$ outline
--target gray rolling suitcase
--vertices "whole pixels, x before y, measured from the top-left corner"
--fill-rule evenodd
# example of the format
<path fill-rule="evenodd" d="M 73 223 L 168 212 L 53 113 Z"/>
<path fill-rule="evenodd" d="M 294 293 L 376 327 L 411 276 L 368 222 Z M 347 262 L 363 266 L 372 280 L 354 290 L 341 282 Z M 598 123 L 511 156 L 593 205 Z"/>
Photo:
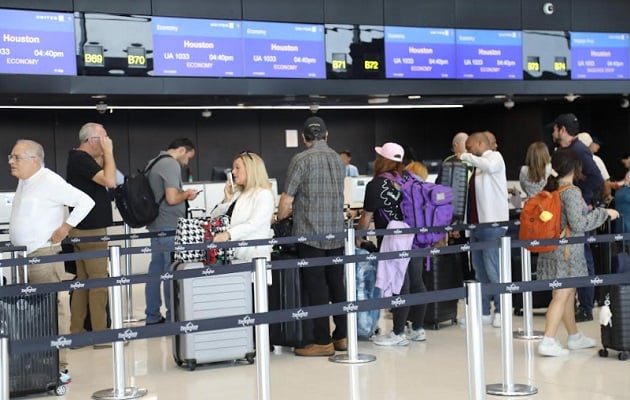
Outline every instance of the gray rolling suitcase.
<path fill-rule="evenodd" d="M 215 318 L 219 317 L 251 313 L 253 309 L 253 300 L 251 272 L 247 271 L 228 274 L 178 280 L 172 281 L 172 290 L 171 294 L 172 302 L 171 312 L 175 321 L 184 321 Z M 173 352 L 175 361 L 178 366 L 187 366 L 190 370 L 194 370 L 198 364 L 235 360 L 246 360 L 249 364 L 253 363 L 255 354 L 253 328 L 252 326 L 194 333 L 174 336 L 173 343 Z M 206 268 L 200 261 L 193 263 L 174 263 L 174 270 Z"/>

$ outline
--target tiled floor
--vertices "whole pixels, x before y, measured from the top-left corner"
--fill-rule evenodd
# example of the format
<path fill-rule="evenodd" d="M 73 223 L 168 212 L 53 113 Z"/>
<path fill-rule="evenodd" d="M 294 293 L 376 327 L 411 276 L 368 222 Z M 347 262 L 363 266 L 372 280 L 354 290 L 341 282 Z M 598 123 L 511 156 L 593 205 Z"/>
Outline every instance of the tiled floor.
<path fill-rule="evenodd" d="M 371 363 L 353 366 L 329 362 L 326 358 L 296 358 L 289 349 L 271 354 L 270 365 L 271 399 L 327 399 L 398 400 L 427 398 L 434 399 L 468 399 L 468 378 L 466 354 L 466 330 L 459 326 L 444 326 L 439 331 L 427 331 L 427 342 L 413 342 L 407 347 L 388 348 L 378 347 L 369 342 L 359 342 L 359 352 L 373 354 L 378 359 Z M 135 341 L 125 347 L 127 386 L 145 387 L 149 392 L 143 399 L 257 399 L 256 365 L 226 363 L 199 367 L 193 372 L 176 366 L 173 360 L 170 337 Z M 569 356 L 561 358 L 543 358 L 535 354 L 535 342 L 514 340 L 514 383 L 534 385 L 538 390 L 537 399 L 608 400 L 626 400 L 630 398 L 630 361 L 617 361 L 615 350 L 607 360 L 598 356 L 598 348 L 571 352 Z M 60 399 L 89 399 L 95 391 L 113 387 L 112 350 L 85 348 L 70 352 L 70 367 L 73 380 L 66 395 Z M 500 329 L 484 326 L 486 384 L 502 383 Z M 142 286 L 134 288 L 134 317 L 141 317 L 143 308 Z M 599 338 L 599 328 L 596 322 L 580 323 L 579 328 L 588 335 Z M 535 329 L 542 329 L 545 317 L 537 314 L 534 318 Z M 516 316 L 513 321 L 515 329 L 522 326 L 522 319 Z M 382 319 L 381 323 L 386 327 L 391 326 L 391 320 Z M 567 335 L 563 332 L 560 338 L 565 343 Z M 33 396 L 41 400 L 47 396 Z"/>

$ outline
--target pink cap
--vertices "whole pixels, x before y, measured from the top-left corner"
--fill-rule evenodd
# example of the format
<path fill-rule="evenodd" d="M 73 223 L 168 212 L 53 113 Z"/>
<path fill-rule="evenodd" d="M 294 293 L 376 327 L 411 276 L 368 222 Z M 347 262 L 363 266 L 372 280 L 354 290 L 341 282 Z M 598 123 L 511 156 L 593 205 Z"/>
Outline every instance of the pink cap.
<path fill-rule="evenodd" d="M 377 146 L 375 148 L 376 153 L 387 159 L 398 162 L 403 162 L 404 152 L 403 147 L 396 143 L 388 142 L 381 147 Z"/>

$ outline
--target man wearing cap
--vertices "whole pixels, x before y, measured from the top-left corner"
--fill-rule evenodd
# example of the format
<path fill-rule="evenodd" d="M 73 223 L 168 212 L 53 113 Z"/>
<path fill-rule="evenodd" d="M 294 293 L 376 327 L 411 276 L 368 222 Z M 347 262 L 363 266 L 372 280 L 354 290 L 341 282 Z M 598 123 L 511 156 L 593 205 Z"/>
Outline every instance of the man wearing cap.
<path fill-rule="evenodd" d="M 277 216 L 280 221 L 293 213 L 293 236 L 312 235 L 344 232 L 343 197 L 345 167 L 340 156 L 327 145 L 328 133 L 324 122 L 321 118 L 313 116 L 305 120 L 302 137 L 307 149 L 295 155 L 289 164 L 284 192 L 280 199 Z M 303 289 L 306 293 L 311 306 L 346 301 L 343 264 L 337 265 L 309 267 L 303 270 Z M 301 356 L 329 356 L 334 354 L 335 350 L 342 351 L 347 350 L 347 327 L 345 315 L 333 316 L 335 327 L 331 340 L 329 316 L 314 319 L 313 338 L 314 342 L 295 350 L 295 354 Z M 297 243 L 299 258 L 332 257 L 344 254 L 344 237 L 339 237 L 332 240 L 320 240 Z"/>
<path fill-rule="evenodd" d="M 600 147 L 599 140 L 597 144 L 593 138 L 588 132 L 582 132 L 577 135 L 578 139 L 591 151 L 593 159 L 595 163 L 603 178 L 604 182 L 610 182 L 610 176 L 606 166 L 603 160 L 598 156 L 596 154 Z M 611 201 L 611 187 L 609 184 L 605 184 L 602 189 L 603 190 L 602 197 L 605 201 Z"/>
<path fill-rule="evenodd" d="M 460 155 L 460 159 L 469 163 L 476 168 L 470 181 L 471 193 L 467 215 L 470 224 L 508 221 L 509 216 L 508 196 L 505 161 L 499 152 L 492 150 L 492 144 L 489 137 L 488 132 L 475 132 L 466 141 L 467 152 Z M 479 281 L 483 283 L 499 283 L 499 249 L 494 247 L 489 249 L 475 250 L 471 252 L 473 268 Z M 478 227 L 470 233 L 470 243 L 491 241 L 496 240 L 505 235 L 506 227 Z M 490 303 L 493 296 L 482 296 L 482 320 L 486 325 L 491 323 L 495 327 L 500 327 L 500 303 L 497 295 L 494 299 L 495 314 L 493 319 L 491 315 Z"/>
<path fill-rule="evenodd" d="M 587 205 L 592 208 L 597 205 L 601 198 L 604 182 L 602 175 L 596 165 L 591 152 L 577 137 L 579 130 L 579 122 L 577 118 L 574 114 L 569 113 L 559 115 L 554 121 L 552 135 L 554 142 L 563 147 L 572 149 L 581 161 L 583 178 L 574 182 L 582 191 L 582 195 Z M 577 288 L 578 296 L 578 300 L 580 304 L 576 313 L 576 322 L 589 321 L 593 319 L 592 312 L 594 296 L 594 289 L 591 285 L 590 287 Z M 594 273 L 594 262 L 591 250 L 589 245 L 585 243 L 585 254 L 588 272 L 591 277 Z"/>

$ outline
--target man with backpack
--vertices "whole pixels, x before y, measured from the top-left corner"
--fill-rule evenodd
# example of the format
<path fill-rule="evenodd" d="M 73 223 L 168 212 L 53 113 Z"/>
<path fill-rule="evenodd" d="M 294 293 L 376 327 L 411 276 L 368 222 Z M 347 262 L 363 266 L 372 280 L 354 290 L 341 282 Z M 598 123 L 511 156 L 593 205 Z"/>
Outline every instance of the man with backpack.
<path fill-rule="evenodd" d="M 492 145 L 486 132 L 476 132 L 469 136 L 466 142 L 467 152 L 460 155 L 460 159 L 473 165 L 475 169 L 470 180 L 471 189 L 467 214 L 469 224 L 499 222 L 507 221 L 509 217 L 508 195 L 505 163 L 501 154 L 492 150 Z M 471 251 L 472 264 L 478 279 L 481 283 L 499 283 L 499 248 L 493 248 Z M 504 236 L 506 231 L 506 227 L 478 227 L 470 233 L 470 243 L 492 241 Z M 500 302 L 498 298 L 494 299 L 495 314 L 493 320 L 490 307 L 491 296 L 482 296 L 482 319 L 485 324 L 491 324 L 495 327 L 500 327 Z"/>
<path fill-rule="evenodd" d="M 182 173 L 182 168 L 187 166 L 189 162 L 195 155 L 195 147 L 191 140 L 186 138 L 180 138 L 173 141 L 168 147 L 166 151 L 161 151 L 158 156 L 148 162 L 147 166 L 152 165 L 147 175 L 156 200 L 159 204 L 159 213 L 156 219 L 147 225 L 147 229 L 151 232 L 157 232 L 167 230 L 173 230 L 177 227 L 178 219 L 185 216 L 186 210 L 186 201 L 195 199 L 198 193 L 194 189 L 183 190 Z M 164 289 L 164 302 L 166 309 L 166 318 L 162 315 L 160 310 L 162 303 L 160 289 L 162 281 L 148 282 L 145 287 L 146 315 L 146 325 L 160 324 L 170 319 L 170 286 L 165 282 Z M 152 252 L 151 259 L 148 269 L 148 274 L 158 276 L 169 271 L 171 266 L 171 259 L 170 252 Z M 151 247 L 174 247 L 174 236 L 151 237 Z"/>

